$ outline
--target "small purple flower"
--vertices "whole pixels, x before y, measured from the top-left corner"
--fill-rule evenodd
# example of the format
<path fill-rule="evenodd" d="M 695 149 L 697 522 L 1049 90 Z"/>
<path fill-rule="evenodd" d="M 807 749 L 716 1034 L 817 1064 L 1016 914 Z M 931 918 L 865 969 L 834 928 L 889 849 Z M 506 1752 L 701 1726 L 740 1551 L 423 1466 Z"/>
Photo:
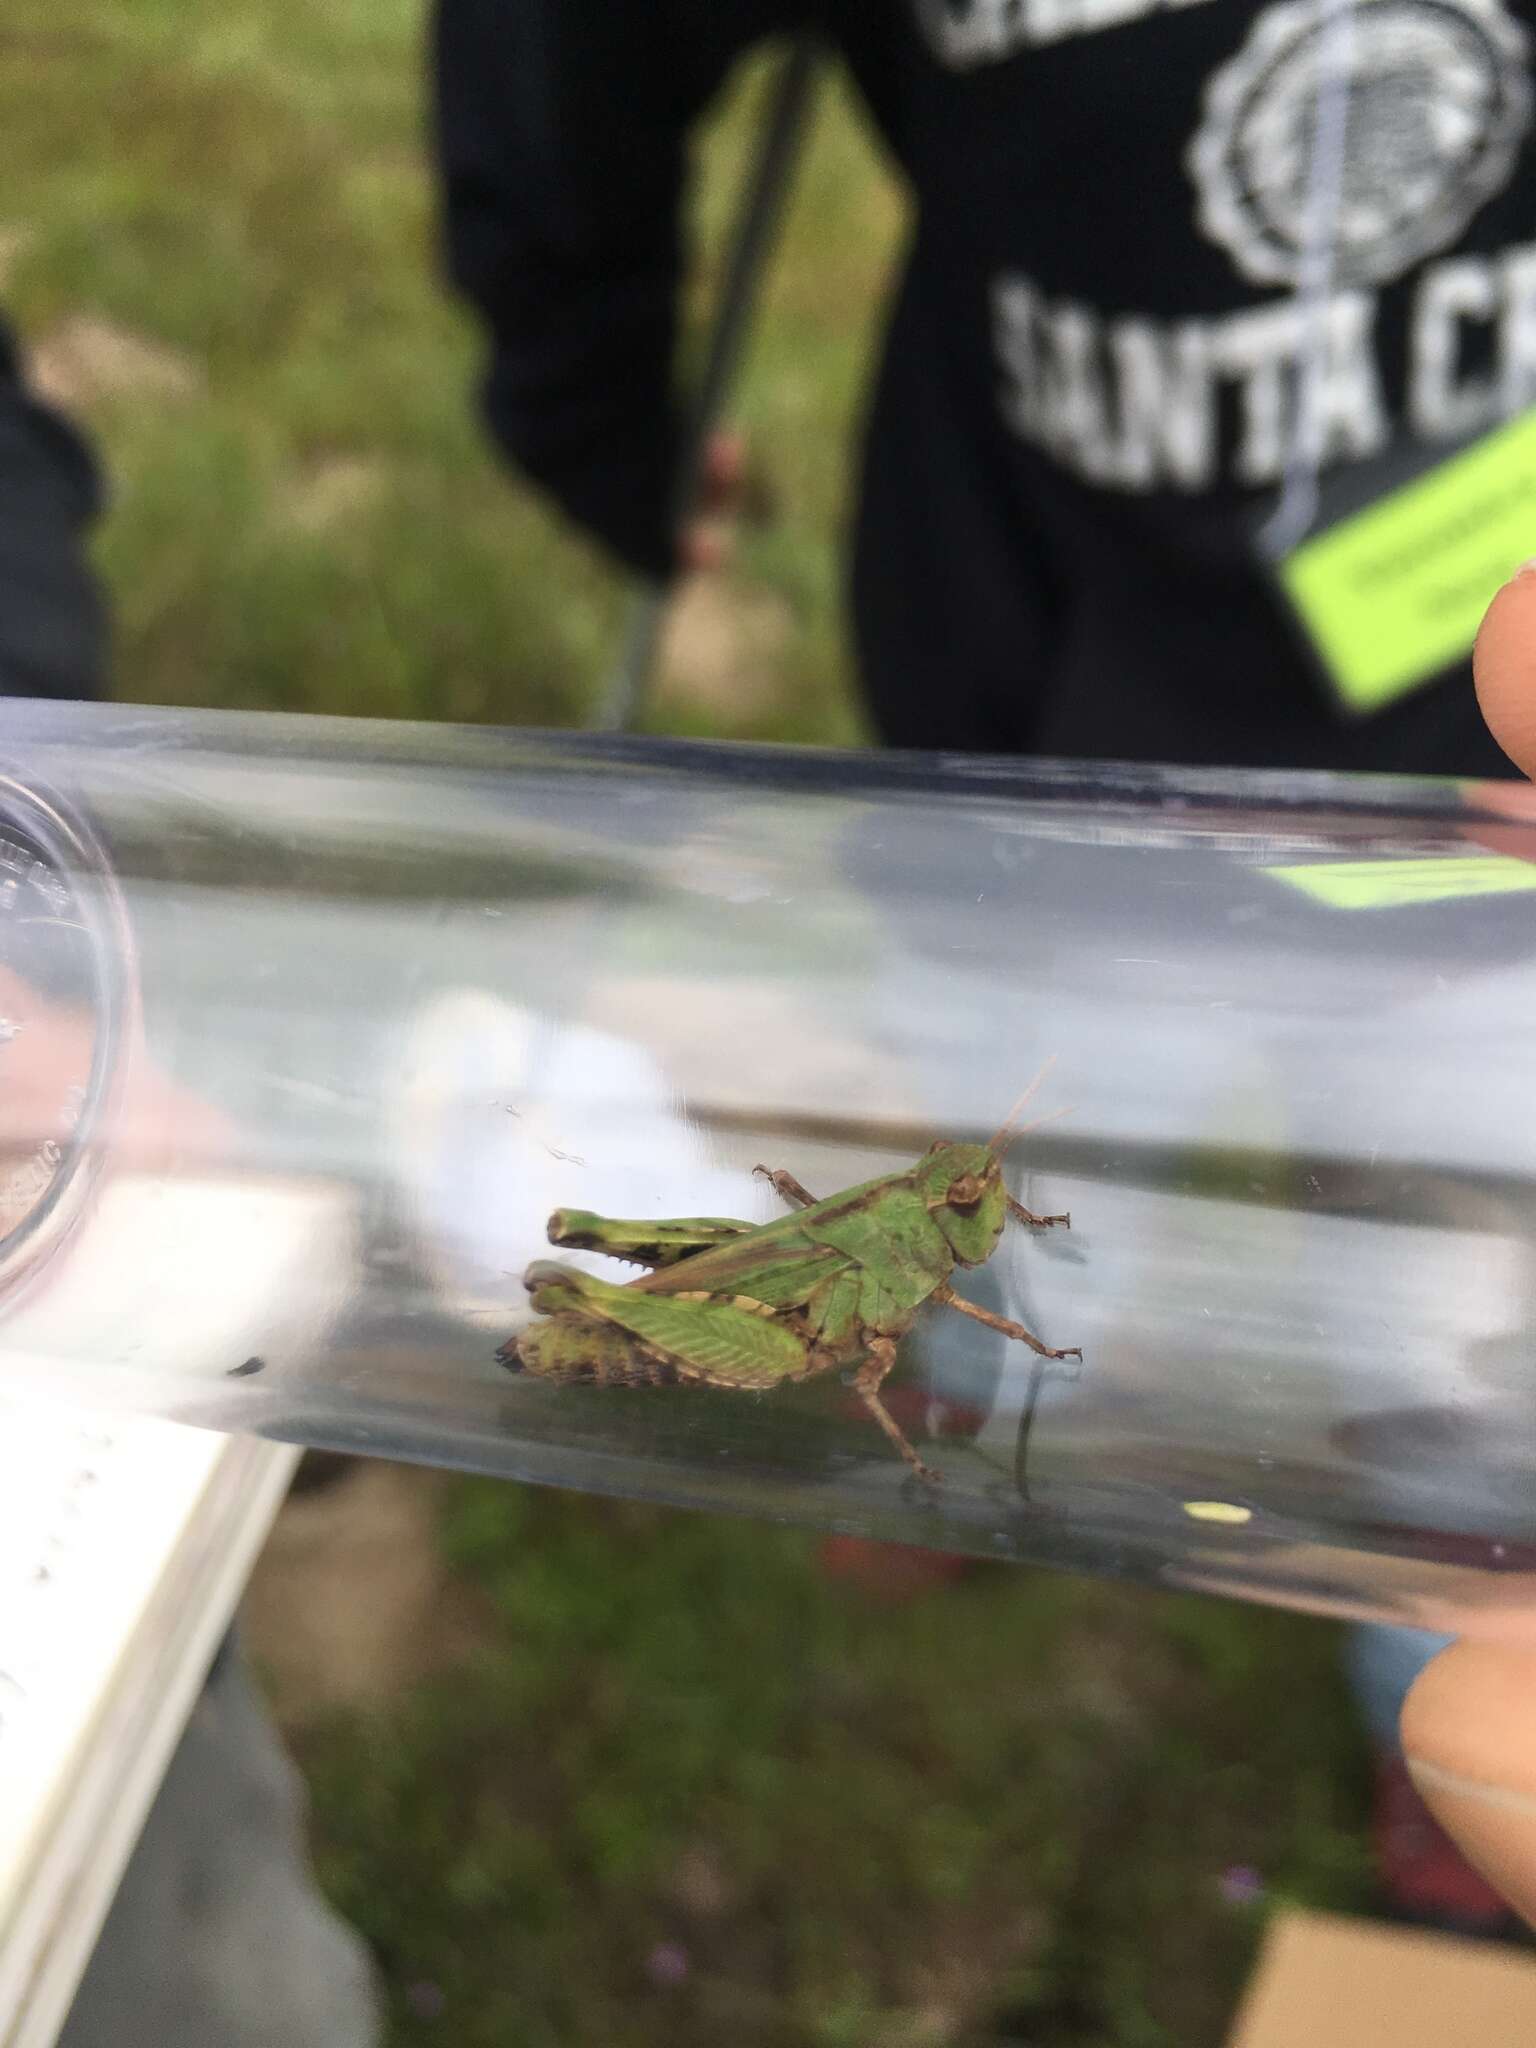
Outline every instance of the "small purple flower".
<path fill-rule="evenodd" d="M 1264 1897 L 1265 1885 L 1260 1872 L 1251 1865 L 1237 1864 L 1224 1870 L 1218 1880 L 1218 1888 L 1224 1903 L 1233 1906 L 1247 1906 L 1255 1903 Z"/>
<path fill-rule="evenodd" d="M 405 2001 L 413 2016 L 423 2020 L 432 2021 L 441 2017 L 446 2007 L 446 1997 L 439 1984 L 422 1980 L 411 1983 L 405 1990 Z"/>
<path fill-rule="evenodd" d="M 682 1984 L 689 1975 L 690 1961 L 687 1951 L 681 1944 L 674 1942 L 661 1942 L 654 1947 L 647 1958 L 646 1969 L 651 1981 L 660 1988 L 674 1988 Z"/>

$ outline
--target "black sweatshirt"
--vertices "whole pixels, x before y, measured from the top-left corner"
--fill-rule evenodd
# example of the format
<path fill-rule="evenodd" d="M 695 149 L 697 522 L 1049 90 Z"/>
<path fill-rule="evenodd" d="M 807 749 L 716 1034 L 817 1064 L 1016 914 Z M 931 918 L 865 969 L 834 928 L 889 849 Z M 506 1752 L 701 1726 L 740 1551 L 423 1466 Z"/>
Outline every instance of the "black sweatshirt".
<path fill-rule="evenodd" d="M 1341 716 L 1255 555 L 1253 529 L 1274 506 L 1294 446 L 1300 361 L 1322 355 L 1319 468 L 1325 481 L 1401 449 L 1422 460 L 1523 409 L 1536 397 L 1536 211 L 1527 12 L 1490 0 L 824 0 L 437 0 L 438 124 L 450 269 L 491 330 L 487 417 L 506 451 L 574 517 L 637 569 L 664 574 L 671 560 L 668 506 L 676 445 L 672 355 L 689 128 L 739 53 L 767 33 L 811 28 L 843 52 L 913 196 L 916 217 L 867 426 L 851 588 L 860 671 L 881 734 L 899 744 L 1217 762 L 1509 773 L 1477 717 L 1465 663 L 1364 722 Z M 1349 89 L 1336 222 L 1322 282 L 1310 281 L 1327 124 L 1339 107 L 1317 83 L 1341 54 Z"/>
<path fill-rule="evenodd" d="M 86 446 L 64 421 L 25 390 L 14 340 L 0 323 L 0 694 L 89 699 L 99 694 L 104 684 L 106 630 L 103 604 L 85 556 L 86 538 L 102 499 L 98 471 Z"/>

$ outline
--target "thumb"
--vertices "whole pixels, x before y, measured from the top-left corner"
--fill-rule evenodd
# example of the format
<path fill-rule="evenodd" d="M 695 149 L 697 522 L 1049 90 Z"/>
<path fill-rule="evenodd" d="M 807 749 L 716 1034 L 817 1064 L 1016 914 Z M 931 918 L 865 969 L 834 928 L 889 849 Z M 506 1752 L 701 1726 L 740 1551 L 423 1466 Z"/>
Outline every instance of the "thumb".
<path fill-rule="evenodd" d="M 1411 1688 L 1401 1716 L 1402 1744 L 1414 1784 L 1442 1827 L 1453 1837 L 1466 1857 L 1529 1923 L 1536 1925 L 1536 1650 L 1463 1641 L 1432 1659 Z"/>
<path fill-rule="evenodd" d="M 1536 574 L 1528 564 L 1496 594 L 1486 614 L 1474 647 L 1474 675 L 1481 709 L 1495 739 L 1523 773 L 1536 777 Z"/>

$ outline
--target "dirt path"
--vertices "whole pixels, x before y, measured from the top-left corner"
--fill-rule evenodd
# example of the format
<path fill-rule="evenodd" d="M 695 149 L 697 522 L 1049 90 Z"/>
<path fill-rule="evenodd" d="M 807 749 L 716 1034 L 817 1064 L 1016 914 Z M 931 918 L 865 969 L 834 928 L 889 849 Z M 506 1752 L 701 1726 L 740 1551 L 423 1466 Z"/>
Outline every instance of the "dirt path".
<path fill-rule="evenodd" d="M 349 1460 L 328 1483 L 290 1494 L 252 1578 L 242 1616 L 246 1643 L 262 1672 L 279 1719 L 293 1730 L 335 1711 L 384 1704 L 419 1680 L 464 1660 L 483 1637 L 485 1622 L 472 1591 L 449 1576 L 435 1541 L 438 1503 L 451 1475 L 380 1461 Z"/>

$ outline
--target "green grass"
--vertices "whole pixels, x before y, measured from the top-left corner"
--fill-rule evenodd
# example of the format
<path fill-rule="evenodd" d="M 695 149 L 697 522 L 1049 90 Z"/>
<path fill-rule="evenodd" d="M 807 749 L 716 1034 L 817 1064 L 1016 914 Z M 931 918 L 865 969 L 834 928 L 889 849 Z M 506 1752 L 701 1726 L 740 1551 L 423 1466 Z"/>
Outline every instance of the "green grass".
<path fill-rule="evenodd" d="M 481 433 L 473 405 L 481 338 L 438 285 L 432 191 L 423 149 L 422 16 L 419 7 L 154 0 L 15 0 L 0 36 L 0 112 L 11 170 L 2 225 L 25 232 L 4 293 L 27 338 L 45 350 L 62 322 L 83 314 L 167 351 L 190 385 L 179 394 L 83 387 L 76 404 L 104 447 L 117 494 L 98 546 L 118 617 L 116 691 L 127 700 L 543 724 L 581 723 L 617 651 L 625 587 L 610 565 L 511 479 Z M 747 429 L 773 514 L 746 534 L 730 594 L 774 599 L 788 623 L 769 700 L 669 707 L 674 727 L 829 740 L 856 738 L 838 617 L 845 461 L 899 209 L 843 102 L 818 119 L 736 414 Z M 734 200 L 736 158 L 766 82 L 760 65 L 733 94 L 703 147 L 692 327 L 706 318 Z"/>
<path fill-rule="evenodd" d="M 879 1610 L 819 1578 L 801 1537 L 462 1482 L 442 1533 L 461 1583 L 480 1590 L 483 1645 L 467 1669 L 304 1738 L 325 1882 L 385 1958 L 396 2044 L 907 2044 L 1016 2040 L 1064 2048 L 1194 2048 L 1219 2041 L 1263 1911 L 1223 1904 L 1220 1871 L 1254 1864 L 1276 1897 L 1346 1905 L 1363 1898 L 1361 1750 L 1335 1675 L 1333 1632 L 1296 1620 L 993 1568 L 902 1610 Z M 118 621 L 117 692 L 128 700 L 536 723 L 580 722 L 616 650 L 624 592 L 610 568 L 503 473 L 471 412 L 478 338 L 437 288 L 421 134 L 420 9 L 385 0 L 9 0 L 0 45 L 11 312 L 43 351 L 82 317 L 163 351 L 169 379 L 84 378 L 76 399 L 107 455 L 116 498 L 98 542 Z M 837 603 L 848 448 L 900 212 L 843 99 L 823 103 L 739 405 L 773 503 L 726 587 L 738 605 L 770 599 L 787 623 L 766 699 L 659 704 L 673 726 L 825 741 L 856 736 Z M 751 76 L 706 138 L 693 323 L 703 318 L 762 73 Z"/>
<path fill-rule="evenodd" d="M 1365 1900 L 1359 1747 L 1342 1700 L 1333 1632 L 1300 1620 L 993 1565 L 892 1609 L 818 1573 L 811 1542 L 783 1531 L 464 1481 L 450 1491 L 443 1538 L 460 1575 L 484 1596 L 483 1647 L 472 1663 L 373 1720 L 350 1718 L 306 1736 L 301 1750 L 317 1795 L 319 1863 L 331 1892 L 385 1959 L 399 2045 L 447 2037 L 467 2048 L 535 2044 L 907 2044 L 1025 2041 L 1043 2048 L 1193 2048 L 1222 2039 L 1266 1907 L 1226 1903 L 1219 1880 L 1231 1865 L 1253 1865 L 1275 1900 L 1350 1908 Z"/>

